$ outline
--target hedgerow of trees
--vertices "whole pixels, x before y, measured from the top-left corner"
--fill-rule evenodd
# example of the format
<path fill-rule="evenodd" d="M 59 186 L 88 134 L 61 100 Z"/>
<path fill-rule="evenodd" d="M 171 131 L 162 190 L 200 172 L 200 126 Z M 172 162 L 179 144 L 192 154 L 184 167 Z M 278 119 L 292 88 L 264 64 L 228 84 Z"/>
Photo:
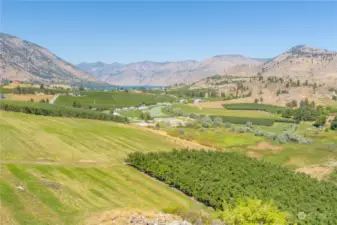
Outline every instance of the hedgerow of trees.
<path fill-rule="evenodd" d="M 296 173 L 280 166 L 263 161 L 247 157 L 237 153 L 225 153 L 213 151 L 201 151 L 175 150 L 171 152 L 150 153 L 146 154 L 138 152 L 132 153 L 127 157 L 127 162 L 136 168 L 162 181 L 207 205 L 220 210 L 224 210 L 223 203 L 231 204 L 235 206 L 237 199 L 248 198 L 261 200 L 265 202 L 273 201 L 279 210 L 290 213 L 290 224 L 336 224 L 337 218 L 337 195 L 336 186 L 332 183 L 325 181 L 319 181 L 312 178 L 305 174 L 300 173 Z M 303 213 L 307 216 L 299 219 L 298 215 Z"/>
<path fill-rule="evenodd" d="M 102 120 L 121 122 L 128 122 L 128 119 L 125 117 L 108 114 L 98 112 L 90 110 L 81 109 L 64 107 L 42 103 L 27 102 L 9 101 L 0 101 L 0 110 L 18 112 L 22 112 L 22 113 L 39 115 L 48 116 L 67 117 L 82 118 Z"/>

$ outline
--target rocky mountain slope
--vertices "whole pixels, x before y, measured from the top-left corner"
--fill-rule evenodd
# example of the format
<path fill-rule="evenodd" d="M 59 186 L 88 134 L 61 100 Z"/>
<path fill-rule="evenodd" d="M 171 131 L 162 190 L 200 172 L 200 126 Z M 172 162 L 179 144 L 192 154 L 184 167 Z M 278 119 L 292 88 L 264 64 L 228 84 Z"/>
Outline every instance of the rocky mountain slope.
<path fill-rule="evenodd" d="M 127 64 L 118 64 L 120 63 L 106 64 L 101 62 L 91 63 L 82 63 L 76 66 L 84 71 L 96 76 L 99 80 L 107 82 L 111 84 L 125 85 L 129 84 L 136 85 L 170 85 L 180 83 L 191 83 L 200 79 L 218 74 L 224 73 L 228 69 L 238 65 L 247 65 L 254 66 L 262 64 L 263 60 L 252 59 L 239 55 L 219 55 L 199 62 L 192 60 L 169 62 L 158 62 L 146 61 Z"/>
<path fill-rule="evenodd" d="M 28 81 L 35 81 L 47 83 L 75 83 L 83 81 L 96 81 L 96 78 L 80 70 L 75 66 L 63 60 L 44 48 L 38 45 L 4 33 L 0 33 L 0 78 L 13 80 Z"/>
<path fill-rule="evenodd" d="M 294 47 L 261 65 L 250 67 L 246 65 L 234 67 L 222 75 L 243 76 L 262 76 L 266 78 L 274 76 L 286 79 L 298 80 L 303 81 L 307 80 L 310 82 L 315 82 L 319 84 L 326 84 L 330 86 L 337 86 L 337 52 L 319 49 L 303 45 L 299 45 Z"/>

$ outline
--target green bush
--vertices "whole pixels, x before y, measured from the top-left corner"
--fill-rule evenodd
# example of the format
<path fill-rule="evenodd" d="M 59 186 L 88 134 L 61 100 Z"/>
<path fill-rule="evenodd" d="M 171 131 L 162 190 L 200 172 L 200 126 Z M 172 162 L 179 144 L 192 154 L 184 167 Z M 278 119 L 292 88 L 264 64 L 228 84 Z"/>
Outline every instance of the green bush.
<path fill-rule="evenodd" d="M 60 107 L 60 106 L 42 103 L 27 102 L 11 101 L 0 101 L 0 110 L 18 112 L 22 112 L 22 113 L 39 115 L 48 116 L 69 117 L 80 118 L 86 118 L 91 119 L 104 120 L 120 122 L 128 122 L 127 118 L 125 117 L 118 116 L 102 113 L 89 110 L 74 108 Z"/>
<path fill-rule="evenodd" d="M 336 224 L 337 218 L 337 194 L 336 187 L 333 183 L 325 181 L 318 181 L 303 173 L 296 173 L 284 167 L 256 159 L 251 158 L 238 153 L 229 152 L 205 151 L 175 150 L 171 152 L 149 153 L 148 154 L 137 152 L 131 153 L 126 161 L 136 168 L 158 179 L 179 190 L 205 204 L 219 210 L 224 210 L 223 203 L 230 204 L 236 199 L 248 198 L 261 200 L 267 203 L 271 201 L 275 204 L 278 209 L 284 212 L 289 212 L 290 216 L 290 223 L 307 224 Z M 297 215 L 303 211 L 307 216 L 303 219 L 298 218 Z"/>
<path fill-rule="evenodd" d="M 288 213 L 282 212 L 272 203 L 264 203 L 260 200 L 250 199 L 239 199 L 233 204 L 229 204 L 224 201 L 223 210 L 219 212 L 220 218 L 228 224 L 232 225 L 239 224 L 245 224 L 258 225 L 262 224 L 267 225 L 276 225 L 274 224 L 283 225 L 288 225 L 289 223 L 288 217 L 289 217 Z"/>

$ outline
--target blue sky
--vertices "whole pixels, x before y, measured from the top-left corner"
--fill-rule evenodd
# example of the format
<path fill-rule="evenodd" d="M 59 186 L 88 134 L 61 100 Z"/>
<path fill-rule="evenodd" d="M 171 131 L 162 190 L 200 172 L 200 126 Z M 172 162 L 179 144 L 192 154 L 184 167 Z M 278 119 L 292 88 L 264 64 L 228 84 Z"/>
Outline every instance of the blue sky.
<path fill-rule="evenodd" d="M 60 57 L 73 63 L 100 61 L 110 63 L 115 61 L 124 63 L 147 60 L 158 61 L 184 60 L 189 59 L 201 60 L 218 54 L 240 54 L 252 57 L 267 58 L 275 56 L 297 44 L 305 44 L 310 46 L 332 50 L 337 50 L 337 1 L 331 2 L 323 2 L 303 1 L 297 2 L 285 1 L 281 2 L 271 1 L 216 1 L 210 2 L 194 1 L 150 1 L 146 2 L 138 1 L 126 1 L 122 2 L 114 1 L 31 1 L 23 0 L 19 1 L 3 0 L 1 8 L 2 21 L 1 26 L 2 32 L 8 33 L 38 44 L 47 48 Z"/>

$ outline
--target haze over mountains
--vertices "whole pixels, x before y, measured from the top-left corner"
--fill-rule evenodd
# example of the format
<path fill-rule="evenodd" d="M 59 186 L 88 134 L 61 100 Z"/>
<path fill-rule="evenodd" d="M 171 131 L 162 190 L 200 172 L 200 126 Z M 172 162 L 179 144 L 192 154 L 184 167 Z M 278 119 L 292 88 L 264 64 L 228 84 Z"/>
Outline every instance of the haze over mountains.
<path fill-rule="evenodd" d="M 112 84 L 124 85 L 127 84 L 150 85 L 169 85 L 179 83 L 191 83 L 206 77 L 223 73 L 227 70 L 235 66 L 240 65 L 256 66 L 262 64 L 264 60 L 253 59 L 239 55 L 219 55 L 202 61 L 188 60 L 183 61 L 161 62 L 146 61 L 127 64 L 122 64 L 116 63 L 108 64 L 100 62 L 92 63 L 81 63 L 76 66 L 86 72 L 96 76 L 100 80 Z"/>
<path fill-rule="evenodd" d="M 329 86 L 337 86 L 337 52 L 319 49 L 303 45 L 296 46 L 283 53 L 271 59 L 257 59 L 239 55 L 219 55 L 200 61 L 191 60 L 159 62 L 145 61 L 126 64 L 122 64 L 117 62 L 109 64 L 98 61 L 94 63 L 81 63 L 75 66 L 60 58 L 45 48 L 35 44 L 7 34 L 0 33 L 0 65 L 1 69 L 0 78 L 15 80 L 44 82 L 45 83 L 76 83 L 88 81 L 121 85 L 169 85 L 183 83 L 189 84 L 210 76 L 219 75 L 244 76 L 247 77 L 260 75 L 265 77 L 274 76 L 289 78 L 296 80 L 308 80 L 326 84 Z"/>

